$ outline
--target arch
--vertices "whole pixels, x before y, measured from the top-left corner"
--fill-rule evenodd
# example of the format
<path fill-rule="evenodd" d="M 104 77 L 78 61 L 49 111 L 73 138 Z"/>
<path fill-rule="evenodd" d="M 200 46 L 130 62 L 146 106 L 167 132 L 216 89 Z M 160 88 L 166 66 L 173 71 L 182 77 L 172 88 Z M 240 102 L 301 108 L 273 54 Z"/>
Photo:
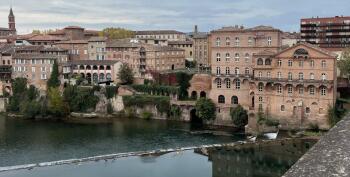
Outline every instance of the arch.
<path fill-rule="evenodd" d="M 261 58 L 260 57 L 257 61 L 257 65 L 263 65 L 263 59 Z"/>
<path fill-rule="evenodd" d="M 294 55 L 309 55 L 308 51 L 303 48 L 301 48 L 297 49 L 294 53 Z"/>
<path fill-rule="evenodd" d="M 111 66 L 109 65 L 107 65 L 106 68 L 106 70 L 111 70 Z"/>
<path fill-rule="evenodd" d="M 200 98 L 206 98 L 206 92 L 202 91 L 200 93 Z"/>
<path fill-rule="evenodd" d="M 100 73 L 99 76 L 99 81 L 104 81 L 105 79 L 105 74 L 104 73 Z"/>
<path fill-rule="evenodd" d="M 269 58 L 265 59 L 265 65 L 271 65 L 271 60 L 272 59 Z"/>
<path fill-rule="evenodd" d="M 223 104 L 225 104 L 225 97 L 223 95 L 219 95 L 221 96 L 218 96 L 218 103 Z"/>
<path fill-rule="evenodd" d="M 94 65 L 93 68 L 93 70 L 98 70 L 98 66 L 96 65 Z"/>
<path fill-rule="evenodd" d="M 91 77 L 92 77 L 91 73 L 87 73 L 86 76 L 86 78 L 89 84 L 91 84 Z"/>
<path fill-rule="evenodd" d="M 197 92 L 196 91 L 192 91 L 191 94 L 191 98 L 193 99 L 197 99 Z"/>
<path fill-rule="evenodd" d="M 203 120 L 201 119 L 197 116 L 197 112 L 196 109 L 192 109 L 190 112 L 190 121 L 191 125 L 200 126 L 204 125 L 203 124 Z"/>
<path fill-rule="evenodd" d="M 238 97 L 236 96 L 232 96 L 231 99 L 231 104 L 236 105 L 240 104 L 239 103 Z"/>
<path fill-rule="evenodd" d="M 100 65 L 99 68 L 99 70 L 104 70 L 106 68 L 102 65 Z"/>
<path fill-rule="evenodd" d="M 80 65 L 79 68 L 79 70 L 85 70 L 85 66 L 84 65 Z"/>
<path fill-rule="evenodd" d="M 91 70 L 91 66 L 89 65 L 87 65 L 86 68 L 86 70 Z"/>
<path fill-rule="evenodd" d="M 107 73 L 106 76 L 106 80 L 111 81 L 112 79 L 112 75 L 109 73 Z"/>
<path fill-rule="evenodd" d="M 175 70 L 175 65 L 173 63 L 171 66 L 171 70 Z"/>
<path fill-rule="evenodd" d="M 80 73 L 81 77 L 84 78 L 85 78 L 85 74 L 84 73 Z"/>
<path fill-rule="evenodd" d="M 99 74 L 95 73 L 93 75 L 93 81 L 94 83 L 98 83 L 98 75 Z"/>

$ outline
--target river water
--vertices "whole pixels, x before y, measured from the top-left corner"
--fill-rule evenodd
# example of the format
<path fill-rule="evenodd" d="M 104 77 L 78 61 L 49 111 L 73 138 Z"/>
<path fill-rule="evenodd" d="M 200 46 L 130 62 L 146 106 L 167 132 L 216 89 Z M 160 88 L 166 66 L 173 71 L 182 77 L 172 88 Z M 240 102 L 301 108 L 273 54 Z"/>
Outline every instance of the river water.
<path fill-rule="evenodd" d="M 78 158 L 115 153 L 141 151 L 168 148 L 184 147 L 219 143 L 232 142 L 244 139 L 241 135 L 225 136 L 217 136 L 209 134 L 194 134 L 190 132 L 193 130 L 189 124 L 178 122 L 170 122 L 153 120 L 151 121 L 136 119 L 115 119 L 108 123 L 103 124 L 85 123 L 71 123 L 61 122 L 39 121 L 22 120 L 0 117 L 0 167 L 27 164 Z"/>

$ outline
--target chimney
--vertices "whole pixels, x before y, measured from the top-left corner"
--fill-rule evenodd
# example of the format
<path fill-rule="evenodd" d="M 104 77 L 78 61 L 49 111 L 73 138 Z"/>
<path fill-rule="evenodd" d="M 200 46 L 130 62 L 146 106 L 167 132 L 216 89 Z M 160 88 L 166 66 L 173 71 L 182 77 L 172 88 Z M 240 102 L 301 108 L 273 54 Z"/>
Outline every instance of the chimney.
<path fill-rule="evenodd" d="M 198 26 L 196 24 L 194 28 L 194 33 L 197 34 L 198 32 Z"/>

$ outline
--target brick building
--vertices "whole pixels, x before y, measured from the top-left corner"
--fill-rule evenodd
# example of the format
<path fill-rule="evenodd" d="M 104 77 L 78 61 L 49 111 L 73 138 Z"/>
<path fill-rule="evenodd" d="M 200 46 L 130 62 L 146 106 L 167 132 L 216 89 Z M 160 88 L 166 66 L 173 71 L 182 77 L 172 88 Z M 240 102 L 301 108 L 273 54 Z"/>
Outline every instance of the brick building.
<path fill-rule="evenodd" d="M 185 50 L 185 59 L 189 61 L 193 61 L 193 41 L 189 40 L 185 41 L 170 41 L 168 42 L 168 46 L 181 49 Z"/>
<path fill-rule="evenodd" d="M 0 36 L 7 36 L 16 35 L 16 27 L 15 18 L 12 8 L 10 8 L 10 12 L 8 18 L 8 28 L 0 27 Z"/>

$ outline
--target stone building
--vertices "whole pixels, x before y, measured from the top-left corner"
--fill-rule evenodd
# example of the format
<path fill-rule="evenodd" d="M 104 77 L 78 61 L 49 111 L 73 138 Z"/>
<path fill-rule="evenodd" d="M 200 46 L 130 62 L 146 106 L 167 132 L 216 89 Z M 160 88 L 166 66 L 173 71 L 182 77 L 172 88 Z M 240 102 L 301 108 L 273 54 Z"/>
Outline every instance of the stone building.
<path fill-rule="evenodd" d="M 89 58 L 88 51 L 88 41 L 86 40 L 70 40 L 68 41 L 64 41 L 56 42 L 54 46 L 67 50 L 68 50 L 69 58 L 69 60 L 86 60 Z"/>
<path fill-rule="evenodd" d="M 188 40 L 186 41 L 170 41 L 168 42 L 168 46 L 176 48 L 179 48 L 185 50 L 185 59 L 189 61 L 193 61 L 193 41 Z"/>
<path fill-rule="evenodd" d="M 98 37 L 100 31 L 91 30 L 87 30 L 81 27 L 77 26 L 69 26 L 62 29 L 61 29 L 48 33 L 48 35 L 53 36 L 59 38 L 64 38 L 68 40 L 88 40 L 92 37 Z"/>
<path fill-rule="evenodd" d="M 168 41 L 185 41 L 186 39 L 186 34 L 178 31 L 172 30 L 153 30 L 149 31 L 135 31 L 135 37 L 139 39 L 151 39 L 155 40 L 159 39 L 164 39 Z"/>
<path fill-rule="evenodd" d="M 88 41 L 88 51 L 89 55 L 88 59 L 91 60 L 105 60 L 106 58 L 106 44 L 107 38 L 103 37 L 91 37 Z"/>
<path fill-rule="evenodd" d="M 207 33 L 195 32 L 193 35 L 192 40 L 193 38 L 193 57 L 194 61 L 196 61 L 198 66 L 201 67 L 209 67 L 211 62 L 209 58 L 210 58 L 210 50 L 211 48 L 209 46 L 209 37 L 208 39 L 209 34 Z"/>
<path fill-rule="evenodd" d="M 2 84 L 3 87 L 10 86 L 12 70 L 12 55 L 14 54 L 13 45 L 9 44 L 1 44 L 0 47 L 0 80 Z"/>
<path fill-rule="evenodd" d="M 12 8 L 10 8 L 10 12 L 8 18 L 8 28 L 6 28 L 0 27 L 0 36 L 7 36 L 16 35 L 16 27 L 15 18 Z"/>

